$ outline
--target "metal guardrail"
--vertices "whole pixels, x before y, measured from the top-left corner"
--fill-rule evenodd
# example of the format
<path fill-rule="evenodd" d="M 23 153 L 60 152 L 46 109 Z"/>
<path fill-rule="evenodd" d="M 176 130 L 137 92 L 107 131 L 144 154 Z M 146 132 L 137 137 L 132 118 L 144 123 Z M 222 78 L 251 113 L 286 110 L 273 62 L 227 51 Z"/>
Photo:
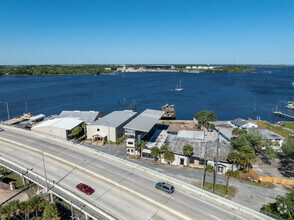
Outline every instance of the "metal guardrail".
<path fill-rule="evenodd" d="M 55 188 L 54 186 L 54 182 L 49 180 L 47 182 L 50 193 L 54 194 L 55 195 L 65 201 L 69 203 L 69 204 L 72 203 L 72 206 L 84 213 L 86 214 L 93 219 L 98 219 L 96 220 L 104 219 L 106 219 L 97 214 L 96 213 L 96 212 L 89 208 L 84 204 L 68 196 L 60 190 Z M 23 170 L 13 165 L 8 163 L 1 159 L 0 160 L 0 164 L 8 169 L 9 169 L 21 176 L 35 183 L 40 185 L 42 188 L 46 188 L 46 182 L 40 178 L 36 178 L 39 176 L 34 176 L 34 175 L 28 172 L 28 170 Z"/>

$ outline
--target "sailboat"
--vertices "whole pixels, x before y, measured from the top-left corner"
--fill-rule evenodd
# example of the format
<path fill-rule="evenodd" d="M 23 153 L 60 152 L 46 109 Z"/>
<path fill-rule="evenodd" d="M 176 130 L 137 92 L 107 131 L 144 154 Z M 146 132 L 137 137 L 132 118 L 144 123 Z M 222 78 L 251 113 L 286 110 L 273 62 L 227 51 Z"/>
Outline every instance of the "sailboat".
<path fill-rule="evenodd" d="M 180 86 L 179 87 L 177 86 L 178 87 L 174 90 L 177 91 L 182 91 L 184 89 L 182 88 L 181 87 L 181 79 L 180 81 Z"/>

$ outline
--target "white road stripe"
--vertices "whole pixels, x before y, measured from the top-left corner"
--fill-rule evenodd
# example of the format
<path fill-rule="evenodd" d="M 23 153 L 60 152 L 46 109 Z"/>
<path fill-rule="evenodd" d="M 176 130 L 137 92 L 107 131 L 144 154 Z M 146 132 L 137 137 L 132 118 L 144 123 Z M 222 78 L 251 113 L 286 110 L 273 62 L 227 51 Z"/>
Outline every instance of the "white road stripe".
<path fill-rule="evenodd" d="M 119 202 L 119 200 L 109 195 L 106 196 L 116 201 L 117 202 Z"/>
<path fill-rule="evenodd" d="M 218 220 L 223 220 L 213 215 L 209 215 L 212 217 Z"/>

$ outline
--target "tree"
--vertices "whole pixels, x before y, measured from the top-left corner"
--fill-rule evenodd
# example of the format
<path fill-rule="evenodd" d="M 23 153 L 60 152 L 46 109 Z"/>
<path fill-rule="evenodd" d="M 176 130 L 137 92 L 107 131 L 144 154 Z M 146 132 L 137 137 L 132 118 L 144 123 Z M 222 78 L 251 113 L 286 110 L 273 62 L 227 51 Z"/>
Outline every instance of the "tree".
<path fill-rule="evenodd" d="M 232 131 L 232 135 L 236 137 L 243 134 L 247 134 L 247 131 L 244 129 L 234 128 Z"/>
<path fill-rule="evenodd" d="M 164 154 L 164 158 L 167 162 L 169 164 L 175 160 L 175 157 L 173 152 L 168 150 L 168 152 L 167 150 Z"/>
<path fill-rule="evenodd" d="M 160 148 L 160 153 L 163 154 L 167 152 L 168 151 L 168 147 L 166 145 L 162 145 Z"/>
<path fill-rule="evenodd" d="M 160 157 L 160 149 L 159 148 L 155 146 L 156 147 L 152 147 L 151 150 L 151 155 L 154 159 L 155 161 L 159 155 Z"/>
<path fill-rule="evenodd" d="M 266 211 L 283 218 L 284 219 L 294 219 L 294 187 L 292 187 L 292 191 L 284 196 L 280 196 L 280 195 L 276 197 L 276 202 L 274 203 L 270 203 L 265 206 L 265 209 Z"/>
<path fill-rule="evenodd" d="M 58 210 L 56 206 L 56 205 L 49 203 L 48 202 L 44 211 L 44 218 L 49 220 L 50 218 L 50 220 L 55 219 L 59 219 L 58 214 Z"/>
<path fill-rule="evenodd" d="M 75 137 L 79 135 L 82 130 L 83 129 L 79 126 L 78 126 L 73 129 L 71 134 Z"/>
<path fill-rule="evenodd" d="M 193 154 L 193 147 L 191 145 L 187 144 L 185 146 L 184 144 L 183 150 L 183 154 L 189 157 Z"/>
<path fill-rule="evenodd" d="M 286 158 L 285 158 L 287 162 L 289 168 L 292 169 L 294 168 L 294 139 L 292 138 L 290 138 L 284 142 L 282 146 L 282 151 Z"/>
<path fill-rule="evenodd" d="M 239 155 L 239 153 L 234 151 L 232 152 L 230 152 L 227 157 L 227 160 L 232 163 L 232 169 L 233 171 L 233 167 L 235 163 L 237 163 Z"/>
<path fill-rule="evenodd" d="M 236 138 L 231 140 L 231 145 L 234 149 L 238 150 L 244 146 L 249 146 L 250 144 L 245 135 L 241 135 Z"/>
<path fill-rule="evenodd" d="M 247 145 L 243 146 L 239 151 L 241 152 L 239 153 L 244 155 L 244 163 L 246 160 L 246 163 L 242 165 L 245 165 L 248 169 L 249 171 L 249 164 L 251 164 L 255 163 L 257 158 L 254 150 L 251 146 L 245 146 Z"/>
<path fill-rule="evenodd" d="M 265 156 L 267 160 L 274 160 L 276 157 L 276 151 L 273 147 L 274 144 L 273 143 L 271 140 L 263 140 L 262 143 L 264 149 L 263 153 L 264 151 L 264 156 Z"/>
<path fill-rule="evenodd" d="M 216 121 L 217 119 L 217 118 L 216 114 L 212 111 L 203 110 L 205 111 L 201 111 L 195 114 L 195 118 L 197 118 L 198 122 L 198 126 L 204 125 L 203 126 L 207 128 L 208 128 L 208 122 L 211 121 Z"/>
<path fill-rule="evenodd" d="M 135 147 L 136 150 L 140 151 L 140 155 L 141 157 L 141 153 L 144 148 L 146 143 L 144 142 L 146 141 L 141 140 L 141 144 L 139 145 L 138 146 L 137 141 Z"/>

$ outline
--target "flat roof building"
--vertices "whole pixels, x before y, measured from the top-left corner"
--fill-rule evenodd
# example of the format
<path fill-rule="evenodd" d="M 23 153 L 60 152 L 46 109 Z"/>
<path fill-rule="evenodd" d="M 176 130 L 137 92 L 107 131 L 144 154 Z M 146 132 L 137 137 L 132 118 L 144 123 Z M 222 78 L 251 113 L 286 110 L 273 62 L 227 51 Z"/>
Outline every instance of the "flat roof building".
<path fill-rule="evenodd" d="M 71 133 L 74 128 L 83 124 L 83 122 L 84 121 L 73 118 L 55 118 L 57 119 L 48 120 L 38 124 L 35 126 L 31 128 L 31 130 L 40 133 L 58 138 L 67 140 L 71 137 Z"/>
<path fill-rule="evenodd" d="M 76 110 L 74 111 L 63 111 L 59 114 L 58 118 L 64 118 L 68 117 L 72 118 L 76 118 L 83 121 L 84 122 L 88 124 L 89 124 L 97 120 L 103 116 L 103 113 L 95 111 L 80 111 Z"/>
<path fill-rule="evenodd" d="M 137 116 L 137 113 L 129 110 L 126 110 L 122 111 L 114 111 L 107 115 L 87 125 L 87 138 L 95 141 L 95 138 L 101 136 L 108 137 L 107 139 L 111 141 L 116 142 L 118 138 L 122 136 L 123 134 L 123 127 L 129 122 Z"/>
<path fill-rule="evenodd" d="M 126 148 L 127 154 L 136 155 L 140 153 L 135 150 L 136 142 L 139 146 L 141 144 L 141 140 L 148 134 L 155 125 L 158 122 L 165 112 L 156 110 L 147 109 L 143 112 L 133 120 L 124 126 L 125 131 L 125 135 L 129 137 L 126 141 Z"/>

